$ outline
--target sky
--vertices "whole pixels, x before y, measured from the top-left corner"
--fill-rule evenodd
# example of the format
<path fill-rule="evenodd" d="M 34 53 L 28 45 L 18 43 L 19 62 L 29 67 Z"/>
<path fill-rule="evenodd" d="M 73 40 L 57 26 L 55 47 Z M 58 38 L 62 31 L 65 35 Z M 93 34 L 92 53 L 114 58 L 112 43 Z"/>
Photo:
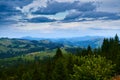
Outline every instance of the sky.
<path fill-rule="evenodd" d="M 0 37 L 18 38 L 28 36 L 42 38 L 56 38 L 71 37 L 90 36 L 103 36 L 107 37 L 109 36 L 113 36 L 117 33 L 120 37 L 120 0 L 0 0 Z"/>

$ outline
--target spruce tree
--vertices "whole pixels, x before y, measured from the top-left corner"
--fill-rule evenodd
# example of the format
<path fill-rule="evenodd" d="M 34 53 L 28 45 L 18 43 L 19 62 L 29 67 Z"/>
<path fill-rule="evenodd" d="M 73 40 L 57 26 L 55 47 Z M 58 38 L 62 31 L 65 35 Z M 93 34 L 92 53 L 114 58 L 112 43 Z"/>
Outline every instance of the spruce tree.
<path fill-rule="evenodd" d="M 87 53 L 88 55 L 92 55 L 92 50 L 90 44 L 87 49 Z"/>
<path fill-rule="evenodd" d="M 68 80 L 68 74 L 66 66 L 66 64 L 65 64 L 63 59 L 61 58 L 57 59 L 57 63 L 56 61 L 54 68 L 52 72 L 52 80 Z"/>
<path fill-rule="evenodd" d="M 119 38 L 117 34 L 115 36 L 115 41 L 118 42 L 119 42 Z"/>
<path fill-rule="evenodd" d="M 61 57 L 63 57 L 63 56 L 62 52 L 60 48 L 57 48 L 56 54 L 55 54 L 54 58 L 57 59 Z"/>

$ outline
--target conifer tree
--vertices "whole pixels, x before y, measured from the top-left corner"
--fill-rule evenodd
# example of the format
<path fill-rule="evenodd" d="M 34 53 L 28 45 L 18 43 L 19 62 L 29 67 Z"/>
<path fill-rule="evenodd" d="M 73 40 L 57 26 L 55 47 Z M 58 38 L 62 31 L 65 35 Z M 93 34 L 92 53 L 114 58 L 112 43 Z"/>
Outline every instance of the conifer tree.
<path fill-rule="evenodd" d="M 92 50 L 90 46 L 90 44 L 87 49 L 87 53 L 88 55 L 92 55 Z"/>
<path fill-rule="evenodd" d="M 118 42 L 119 42 L 119 38 L 117 34 L 115 36 L 115 41 Z"/>
<path fill-rule="evenodd" d="M 57 59 L 61 57 L 63 57 L 63 56 L 62 52 L 60 48 L 57 48 L 56 54 L 55 54 L 54 58 Z"/>
<path fill-rule="evenodd" d="M 55 66 L 52 73 L 52 80 L 68 80 L 68 74 L 67 70 L 66 65 L 63 61 L 64 61 L 63 58 L 59 58 L 55 64 Z"/>

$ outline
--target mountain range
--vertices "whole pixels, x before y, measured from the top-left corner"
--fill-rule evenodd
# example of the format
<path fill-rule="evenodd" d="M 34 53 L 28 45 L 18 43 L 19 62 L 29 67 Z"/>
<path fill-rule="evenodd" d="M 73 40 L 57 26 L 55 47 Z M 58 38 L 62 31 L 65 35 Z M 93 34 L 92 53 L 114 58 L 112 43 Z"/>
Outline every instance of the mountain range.
<path fill-rule="evenodd" d="M 42 40 L 46 40 L 51 41 L 55 43 L 59 43 L 65 45 L 63 46 L 68 46 L 79 47 L 86 48 L 89 44 L 92 48 L 96 48 L 101 46 L 104 38 L 103 36 L 88 36 L 78 37 L 64 38 L 38 38 L 27 36 L 26 37 L 22 37 L 21 39 L 30 40 L 38 40 L 36 41 Z"/>

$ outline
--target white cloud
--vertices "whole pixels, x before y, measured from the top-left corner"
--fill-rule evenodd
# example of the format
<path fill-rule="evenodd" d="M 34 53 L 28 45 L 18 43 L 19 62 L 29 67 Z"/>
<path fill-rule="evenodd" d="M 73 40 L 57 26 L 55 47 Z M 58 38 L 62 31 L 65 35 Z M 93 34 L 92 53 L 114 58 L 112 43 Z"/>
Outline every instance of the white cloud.
<path fill-rule="evenodd" d="M 55 0 L 53 1 L 62 2 L 70 2 L 79 1 L 77 0 Z"/>
<path fill-rule="evenodd" d="M 96 2 L 96 3 L 99 7 L 98 6 L 97 11 L 110 12 L 120 12 L 120 0 L 79 0 L 77 1 L 86 2 L 90 2 L 88 1 L 92 2 Z"/>
<path fill-rule="evenodd" d="M 111 12 L 115 13 L 116 12 L 120 12 L 120 0 L 100 0 L 99 3 L 100 1 L 100 5 L 97 9 L 98 11 Z"/>
<path fill-rule="evenodd" d="M 112 13 L 116 12 L 120 12 L 120 8 L 119 10 L 120 6 L 119 3 L 120 1 L 118 0 L 32 0 L 34 1 L 30 4 L 26 6 L 25 6 L 21 9 L 20 7 L 16 7 L 17 10 L 21 10 L 25 15 L 26 13 L 27 18 L 31 19 L 30 18 L 45 16 L 43 17 L 47 17 L 51 19 L 55 19 L 60 20 L 64 18 L 68 13 L 72 13 L 70 11 L 63 13 L 59 13 L 55 15 L 32 15 L 31 12 L 34 12 L 38 10 L 38 8 L 42 7 L 46 7 L 48 5 L 48 1 L 51 2 L 55 3 L 54 2 L 54 1 L 61 2 L 72 2 L 76 1 L 85 2 L 96 2 L 96 5 L 100 6 L 96 8 L 98 9 L 96 9 L 97 11 L 108 12 L 114 12 Z"/>
<path fill-rule="evenodd" d="M 46 17 L 50 19 L 63 20 L 68 13 L 68 11 L 64 12 L 61 12 L 54 15 L 36 15 L 28 14 L 27 17 L 29 19 L 37 17 Z"/>
<path fill-rule="evenodd" d="M 30 4 L 28 5 L 23 7 L 22 12 L 24 13 L 28 13 L 32 11 L 30 10 L 34 11 L 38 10 L 39 7 L 46 7 L 47 3 L 47 0 L 35 0 Z"/>
<path fill-rule="evenodd" d="M 98 20 L 96 21 L 92 21 L 78 22 L 74 22 L 64 23 L 58 22 L 44 23 L 29 23 L 25 24 L 27 23 L 22 24 L 22 26 L 16 27 L 16 25 L 14 25 L 14 29 L 15 28 L 19 30 L 29 31 L 33 31 L 37 30 L 43 32 L 47 31 L 47 32 L 59 30 L 64 30 L 69 32 L 69 30 L 72 31 L 77 31 L 81 30 L 79 31 L 84 30 L 82 31 L 91 29 L 96 28 L 97 28 L 101 30 L 108 30 L 106 29 L 111 30 L 117 30 L 118 29 L 119 31 L 120 27 L 120 23 L 119 25 L 120 21 L 120 20 L 113 20 L 115 21 L 111 20 L 107 21 L 102 20 Z M 21 25 L 21 24 L 22 23 L 18 24 Z"/>
<path fill-rule="evenodd" d="M 120 31 L 120 20 L 99 20 L 93 21 L 75 22 L 70 22 L 66 23 L 58 22 L 40 23 L 30 23 L 24 22 L 26 23 L 20 23 L 19 19 L 20 20 L 24 19 L 22 14 L 12 15 L 11 17 L 7 18 L 6 19 L 7 15 L 5 15 L 6 20 L 11 20 L 18 21 L 18 24 L 17 23 L 13 25 L 9 25 L 9 30 L 7 26 L 8 26 L 8 23 L 4 25 L 0 25 L 5 27 L 4 28 L 3 30 L 3 27 L 0 28 L 0 33 L 1 37 L 3 34 L 6 35 L 10 36 L 10 34 L 14 34 L 18 35 L 18 31 L 20 35 L 23 36 L 26 34 L 27 35 L 45 34 L 50 35 L 59 33 L 63 33 L 67 36 L 69 34 L 73 35 L 71 36 L 80 35 L 95 35 L 93 34 L 102 35 L 108 35 L 116 33 L 119 33 Z M 88 2 L 96 2 L 96 4 L 100 7 L 97 7 L 97 11 L 108 12 L 119 13 L 118 16 L 120 16 L 120 0 L 33 0 L 33 2 L 29 4 L 30 3 L 25 4 L 21 3 L 22 6 L 23 4 L 23 8 L 21 8 L 21 7 L 13 2 L 10 5 L 13 5 L 13 3 L 14 3 L 14 7 L 16 7 L 17 10 L 21 10 L 24 14 L 26 14 L 28 19 L 36 17 L 40 17 L 42 16 L 47 17 L 51 19 L 54 19 L 61 20 L 68 14 L 75 13 L 73 14 L 81 13 L 74 10 L 69 11 L 71 10 L 65 12 L 59 13 L 59 10 L 57 14 L 53 15 L 33 15 L 30 13 L 39 9 L 37 8 L 43 7 L 47 7 L 47 3 L 48 1 L 55 2 L 53 1 L 62 2 L 67 2 L 82 1 L 79 3 Z M 86 18 L 84 19 L 91 20 L 92 20 L 92 18 Z M 107 17 L 100 17 L 100 19 L 104 19 Z M 11 13 L 7 14 L 10 15 L 10 14 Z M 82 18 L 79 19 L 82 20 Z M 61 5 L 60 7 L 62 7 Z M 25 16 L 24 18 L 26 18 Z M 11 24 L 10 22 L 9 24 Z M 25 5 L 27 6 L 24 6 Z M 22 33 L 24 34 L 21 34 Z"/>
<path fill-rule="evenodd" d="M 111 20 L 106 21 L 104 20 L 97 20 L 95 21 L 76 22 L 62 23 L 58 22 L 42 23 L 20 23 L 12 25 L 10 25 L 7 27 L 5 27 L 1 28 L 0 32 L 0 36 L 18 37 L 28 36 L 39 37 L 69 37 L 84 36 L 88 35 L 95 36 L 95 35 L 100 36 L 113 36 L 117 33 L 119 36 L 120 34 L 120 23 L 119 25 L 120 21 L 120 20 L 113 20 L 115 21 Z"/>

